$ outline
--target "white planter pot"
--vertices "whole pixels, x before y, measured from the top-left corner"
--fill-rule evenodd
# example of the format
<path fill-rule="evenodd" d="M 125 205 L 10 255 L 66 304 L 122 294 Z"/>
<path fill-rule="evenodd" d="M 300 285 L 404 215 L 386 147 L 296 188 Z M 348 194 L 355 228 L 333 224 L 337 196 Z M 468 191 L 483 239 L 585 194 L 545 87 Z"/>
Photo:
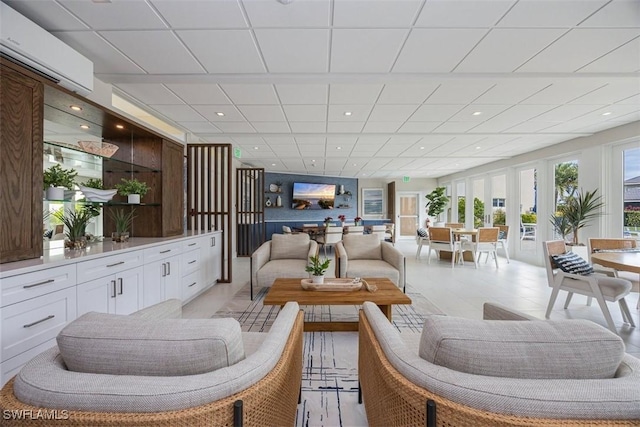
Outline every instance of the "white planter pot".
<path fill-rule="evenodd" d="M 140 194 L 129 194 L 128 197 L 128 203 L 131 204 L 140 204 Z"/>
<path fill-rule="evenodd" d="M 49 187 L 45 190 L 46 192 L 46 199 L 51 200 L 60 200 L 60 201 L 64 200 L 65 190 L 63 187 Z"/>
<path fill-rule="evenodd" d="M 323 284 L 324 282 L 324 275 L 320 276 L 313 275 L 311 276 L 312 280 L 312 283 L 315 284 Z"/>

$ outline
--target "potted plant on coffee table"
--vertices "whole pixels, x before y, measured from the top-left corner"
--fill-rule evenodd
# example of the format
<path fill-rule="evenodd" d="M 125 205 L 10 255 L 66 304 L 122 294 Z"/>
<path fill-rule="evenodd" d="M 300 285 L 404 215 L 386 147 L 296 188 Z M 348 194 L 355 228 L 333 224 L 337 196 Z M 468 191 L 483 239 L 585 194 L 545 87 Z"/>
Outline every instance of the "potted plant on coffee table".
<path fill-rule="evenodd" d="M 149 190 L 149 188 L 145 182 L 141 182 L 134 178 L 130 179 L 121 178 L 121 183 L 114 185 L 120 195 L 124 196 L 128 196 L 128 203 L 133 204 L 140 204 L 140 200 Z"/>
<path fill-rule="evenodd" d="M 75 169 L 63 169 L 60 164 L 55 164 L 43 172 L 43 184 L 46 193 L 45 196 L 48 200 L 64 200 L 64 189 L 72 190 L 74 185 L 74 180 L 78 174 Z"/>
<path fill-rule="evenodd" d="M 114 223 L 116 231 L 112 232 L 112 240 L 116 242 L 124 242 L 128 241 L 130 234 L 129 229 L 135 216 L 135 209 L 131 209 L 131 212 L 125 213 L 124 209 L 118 209 L 109 212 L 109 214 Z"/>
<path fill-rule="evenodd" d="M 309 258 L 311 262 L 305 269 L 307 272 L 311 273 L 312 277 L 312 283 L 317 284 L 322 284 L 324 281 L 324 274 L 329 266 L 330 264 L 330 259 L 326 259 L 322 262 L 319 256 L 311 256 Z"/>

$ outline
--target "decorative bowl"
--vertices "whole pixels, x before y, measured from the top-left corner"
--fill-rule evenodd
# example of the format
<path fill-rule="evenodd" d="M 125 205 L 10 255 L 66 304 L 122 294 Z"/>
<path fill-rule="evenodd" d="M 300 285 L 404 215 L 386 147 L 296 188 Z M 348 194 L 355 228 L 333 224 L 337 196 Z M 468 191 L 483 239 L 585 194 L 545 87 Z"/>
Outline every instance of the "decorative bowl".
<path fill-rule="evenodd" d="M 78 141 L 79 146 L 81 147 L 83 151 L 93 154 L 109 158 L 120 148 L 113 144 L 97 141 Z"/>
<path fill-rule="evenodd" d="M 104 190 L 87 187 L 79 186 L 80 190 L 84 194 L 87 201 L 98 202 L 107 202 L 111 200 L 116 193 L 118 189 L 112 189 Z"/>

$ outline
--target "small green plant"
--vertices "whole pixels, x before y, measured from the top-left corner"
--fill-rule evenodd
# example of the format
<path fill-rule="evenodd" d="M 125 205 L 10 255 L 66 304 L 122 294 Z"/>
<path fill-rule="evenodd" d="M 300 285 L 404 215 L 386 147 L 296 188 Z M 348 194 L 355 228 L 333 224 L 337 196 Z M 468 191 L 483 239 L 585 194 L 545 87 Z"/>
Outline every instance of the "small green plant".
<path fill-rule="evenodd" d="M 321 262 L 319 256 L 311 256 L 309 258 L 311 262 L 310 264 L 306 266 L 305 270 L 315 276 L 320 276 L 324 275 L 330 264 L 330 259 L 325 259 L 324 262 Z"/>
<path fill-rule="evenodd" d="M 449 201 L 449 197 L 445 195 L 446 187 L 438 187 L 430 193 L 425 196 L 428 201 L 426 205 L 427 215 L 434 217 L 436 217 L 441 214 L 444 210 L 446 205 Z"/>
<path fill-rule="evenodd" d="M 103 187 L 103 183 L 102 179 L 96 178 L 90 178 L 85 182 L 81 184 L 82 186 L 90 188 L 99 189 L 104 189 Z"/>
<path fill-rule="evenodd" d="M 81 210 L 77 211 L 67 211 L 66 214 L 62 211 L 57 211 L 52 214 L 63 223 L 66 229 L 65 235 L 69 241 L 73 243 L 85 238 L 86 232 L 85 232 L 87 224 L 92 217 L 91 213 L 86 210 Z"/>
<path fill-rule="evenodd" d="M 149 188 L 145 182 L 141 182 L 134 178 L 133 179 L 129 179 L 121 178 L 122 183 L 114 185 L 120 195 L 125 196 L 132 194 L 139 194 L 142 198 L 149 190 Z"/>
<path fill-rule="evenodd" d="M 63 169 L 59 164 L 55 164 L 43 172 L 43 183 L 45 188 L 52 187 L 63 187 L 72 190 L 74 185 L 74 180 L 78 174 L 74 169 Z"/>
<path fill-rule="evenodd" d="M 113 221 L 116 229 L 116 232 L 120 234 L 127 232 L 131 225 L 135 216 L 135 209 L 131 209 L 130 213 L 125 213 L 123 209 L 119 209 L 108 212 Z"/>

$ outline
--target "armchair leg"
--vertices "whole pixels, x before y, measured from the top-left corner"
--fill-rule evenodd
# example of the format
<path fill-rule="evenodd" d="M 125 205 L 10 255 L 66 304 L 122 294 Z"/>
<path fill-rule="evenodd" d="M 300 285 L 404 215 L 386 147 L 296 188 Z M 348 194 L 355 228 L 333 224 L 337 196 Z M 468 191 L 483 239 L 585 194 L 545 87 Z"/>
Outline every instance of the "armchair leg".
<path fill-rule="evenodd" d="M 628 305 L 625 298 L 621 298 L 619 301 L 619 304 L 621 308 L 621 310 L 623 314 L 623 319 L 626 315 L 627 322 L 631 325 L 629 326 L 636 327 L 635 323 L 632 318 L 631 315 Z"/>
<path fill-rule="evenodd" d="M 236 427 L 242 427 L 243 425 L 243 402 L 242 400 L 238 400 L 234 402 L 233 414 L 233 426 Z"/>
<path fill-rule="evenodd" d="M 546 313 L 545 314 L 545 318 L 548 319 L 550 318 L 550 314 L 555 303 L 559 292 L 559 288 L 555 287 L 554 287 L 552 291 Z"/>
<path fill-rule="evenodd" d="M 608 326 L 611 331 L 617 334 L 618 333 L 616 329 L 615 325 L 613 321 L 607 305 L 605 300 L 597 297 L 596 299 L 601 308 L 602 311 Z"/>
<path fill-rule="evenodd" d="M 436 427 L 436 402 L 430 399 L 426 401 L 426 427 Z"/>

